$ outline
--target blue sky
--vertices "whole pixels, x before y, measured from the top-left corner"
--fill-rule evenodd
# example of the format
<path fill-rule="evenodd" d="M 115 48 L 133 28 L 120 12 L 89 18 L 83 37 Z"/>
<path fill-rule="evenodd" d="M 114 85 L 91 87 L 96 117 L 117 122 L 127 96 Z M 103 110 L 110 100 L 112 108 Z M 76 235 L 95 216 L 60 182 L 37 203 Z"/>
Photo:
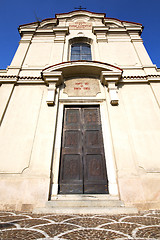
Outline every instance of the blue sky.
<path fill-rule="evenodd" d="M 75 7 L 81 5 L 89 11 L 96 12 L 101 12 L 106 13 L 106 16 L 109 17 L 117 18 L 121 20 L 131 21 L 141 23 L 144 27 L 142 35 L 143 40 L 146 48 L 151 58 L 153 63 L 157 65 L 160 69 L 160 0 L 93 0 L 86 0 L 88 1 L 81 0 L 77 1 L 71 0 L 58 0 L 60 1 L 52 0 L 44 0 L 46 1 L 38 0 L 16 0 L 12 1 L 0 0 L 0 69 L 4 69 L 10 64 L 18 46 L 20 36 L 17 29 L 19 25 L 32 22 L 35 22 L 37 17 L 42 20 L 42 19 L 55 17 L 55 14 L 58 13 L 73 11 Z"/>

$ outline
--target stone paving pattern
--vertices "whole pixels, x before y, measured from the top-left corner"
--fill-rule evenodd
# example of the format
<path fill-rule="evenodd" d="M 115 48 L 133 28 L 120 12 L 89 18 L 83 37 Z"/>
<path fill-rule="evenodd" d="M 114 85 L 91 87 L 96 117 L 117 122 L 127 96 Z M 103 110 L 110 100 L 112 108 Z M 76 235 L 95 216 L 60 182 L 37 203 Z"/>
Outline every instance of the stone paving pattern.
<path fill-rule="evenodd" d="M 19 239 L 28 240 L 35 239 L 42 240 L 46 239 L 51 240 L 68 240 L 66 239 L 75 240 L 81 240 L 85 239 L 90 240 L 120 240 L 135 239 L 139 240 L 148 239 L 152 240 L 156 239 L 160 239 L 160 211 L 151 210 L 153 211 L 147 211 L 134 215 L 67 215 L 45 214 L 37 214 L 17 212 L 0 212 L 0 240 L 12 240 Z"/>

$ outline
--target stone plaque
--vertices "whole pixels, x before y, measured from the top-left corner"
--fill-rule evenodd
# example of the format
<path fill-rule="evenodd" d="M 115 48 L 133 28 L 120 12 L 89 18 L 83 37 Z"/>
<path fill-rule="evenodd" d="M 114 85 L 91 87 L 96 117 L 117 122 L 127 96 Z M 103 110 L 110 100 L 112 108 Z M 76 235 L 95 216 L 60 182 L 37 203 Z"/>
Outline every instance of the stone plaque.
<path fill-rule="evenodd" d="M 76 21 L 78 22 L 74 22 L 69 24 L 69 28 L 72 30 L 77 30 L 75 29 L 82 30 L 88 30 L 92 29 L 92 23 L 88 22 L 80 21 Z"/>
<path fill-rule="evenodd" d="M 80 97 L 84 96 L 89 97 L 95 97 L 99 92 L 100 94 L 100 89 L 98 79 L 92 78 L 73 78 L 75 79 L 70 79 L 65 81 L 65 85 L 64 92 L 65 93 L 69 96 L 72 97 Z"/>

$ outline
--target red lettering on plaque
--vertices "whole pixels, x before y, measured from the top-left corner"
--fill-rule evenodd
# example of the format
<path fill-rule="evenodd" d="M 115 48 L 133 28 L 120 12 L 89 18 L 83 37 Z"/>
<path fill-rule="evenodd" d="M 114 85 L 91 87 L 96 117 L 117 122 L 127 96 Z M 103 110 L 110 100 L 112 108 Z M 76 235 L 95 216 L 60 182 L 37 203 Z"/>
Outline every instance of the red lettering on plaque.
<path fill-rule="evenodd" d="M 81 90 L 81 88 L 75 87 L 74 86 L 74 90 Z"/>
<path fill-rule="evenodd" d="M 75 85 L 74 90 L 90 90 L 90 87 L 86 86 L 90 84 L 87 82 L 82 83 L 84 82 L 76 82 Z"/>
<path fill-rule="evenodd" d="M 85 87 L 82 89 L 86 90 L 90 90 L 90 88 L 89 87 Z"/>
<path fill-rule="evenodd" d="M 75 85 L 79 85 L 83 83 L 80 82 L 76 82 L 78 83 L 75 83 Z"/>

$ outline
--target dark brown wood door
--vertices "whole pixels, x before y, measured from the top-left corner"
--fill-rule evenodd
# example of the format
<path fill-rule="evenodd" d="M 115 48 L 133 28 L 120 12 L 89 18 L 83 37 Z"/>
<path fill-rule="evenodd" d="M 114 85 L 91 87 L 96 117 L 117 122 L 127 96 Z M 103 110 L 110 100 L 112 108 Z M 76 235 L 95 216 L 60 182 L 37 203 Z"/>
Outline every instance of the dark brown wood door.
<path fill-rule="evenodd" d="M 64 194 L 79 194 L 86 193 L 84 194 L 104 193 L 108 193 L 108 185 L 104 153 L 101 123 L 99 107 L 71 107 L 73 108 L 66 107 L 64 110 L 63 135 L 62 138 L 61 161 L 60 167 L 59 186 L 59 193 Z"/>

